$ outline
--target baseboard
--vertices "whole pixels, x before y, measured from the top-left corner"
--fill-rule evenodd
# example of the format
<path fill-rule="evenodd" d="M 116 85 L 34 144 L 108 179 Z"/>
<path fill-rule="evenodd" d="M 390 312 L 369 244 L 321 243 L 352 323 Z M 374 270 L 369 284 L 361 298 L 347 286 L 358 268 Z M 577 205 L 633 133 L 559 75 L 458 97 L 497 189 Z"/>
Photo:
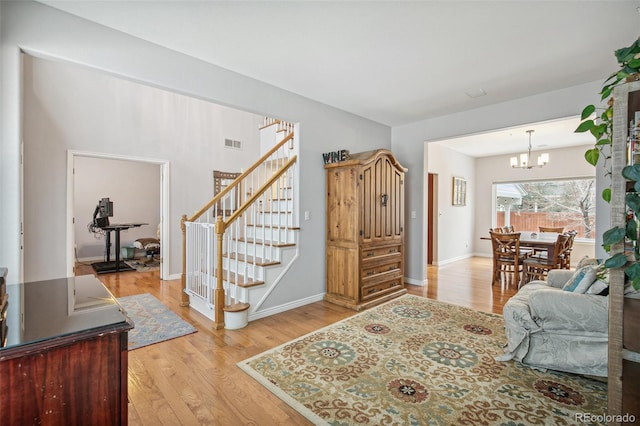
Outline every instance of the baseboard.
<path fill-rule="evenodd" d="M 410 285 L 421 286 L 427 286 L 428 284 L 428 279 L 420 280 L 413 279 L 411 278 L 405 277 L 404 280 L 405 283 Z"/>
<path fill-rule="evenodd" d="M 313 303 L 324 300 L 324 293 L 297 300 L 285 304 L 270 308 L 265 309 L 258 312 L 249 313 L 248 321 L 251 321 L 269 316 L 303 306 L 308 304 Z"/>
<path fill-rule="evenodd" d="M 183 278 L 181 273 L 176 273 L 178 274 L 170 274 L 167 280 L 175 280 Z"/>
<path fill-rule="evenodd" d="M 470 253 L 468 254 L 449 259 L 434 262 L 433 264 L 436 266 L 443 266 L 457 261 L 466 259 L 470 258 L 474 256 L 474 254 Z"/>
<path fill-rule="evenodd" d="M 90 257 L 78 258 L 76 259 L 78 263 L 84 263 L 100 261 L 104 261 L 106 257 L 102 256 L 93 256 L 95 257 Z M 115 256 L 110 256 L 114 259 L 112 260 L 115 260 Z"/>

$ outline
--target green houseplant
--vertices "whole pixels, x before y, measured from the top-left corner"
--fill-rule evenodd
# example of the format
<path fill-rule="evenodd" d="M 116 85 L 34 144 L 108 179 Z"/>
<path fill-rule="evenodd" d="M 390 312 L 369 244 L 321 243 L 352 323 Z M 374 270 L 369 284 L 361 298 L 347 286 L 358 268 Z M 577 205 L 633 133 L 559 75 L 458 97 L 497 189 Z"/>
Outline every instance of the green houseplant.
<path fill-rule="evenodd" d="M 619 70 L 610 75 L 604 82 L 600 93 L 602 101 L 608 99 L 606 109 L 593 117 L 598 109 L 593 105 L 589 105 L 583 109 L 581 116 L 581 122 L 575 132 L 590 132 L 596 140 L 594 147 L 585 152 L 585 160 L 595 166 L 598 162 L 600 157 L 604 155 L 604 166 L 610 176 L 608 161 L 610 157 L 607 153 L 612 144 L 613 128 L 613 100 L 611 96 L 614 89 L 618 85 L 637 78 L 640 68 L 640 38 L 630 46 L 616 50 L 615 55 L 620 66 Z M 603 247 L 608 253 L 611 246 L 627 239 L 630 250 L 623 253 L 619 253 L 606 259 L 604 264 L 605 268 L 624 268 L 624 272 L 636 289 L 640 289 L 640 242 L 638 236 L 638 220 L 640 216 L 640 163 L 623 167 L 622 174 L 625 179 L 633 184 L 634 190 L 627 192 L 625 199 L 628 213 L 625 227 L 614 227 L 603 233 Z M 611 199 L 611 188 L 604 188 L 602 196 L 608 203 Z M 633 260 L 629 261 L 630 256 Z"/>

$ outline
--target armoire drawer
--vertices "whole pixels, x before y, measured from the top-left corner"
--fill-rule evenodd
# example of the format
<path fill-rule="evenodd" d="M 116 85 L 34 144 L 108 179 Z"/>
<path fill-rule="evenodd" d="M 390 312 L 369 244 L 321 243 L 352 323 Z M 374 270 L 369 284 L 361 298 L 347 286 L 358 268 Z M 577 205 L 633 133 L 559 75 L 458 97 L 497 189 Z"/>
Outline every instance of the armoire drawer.
<path fill-rule="evenodd" d="M 377 263 L 369 262 L 370 264 L 363 265 L 361 269 L 361 275 L 362 279 L 366 279 L 373 276 L 380 274 L 387 273 L 395 270 L 400 271 L 402 266 L 402 259 L 395 257 L 390 259 L 388 260 L 390 261 Z"/>
<path fill-rule="evenodd" d="M 399 243 L 398 245 L 394 245 L 374 247 L 368 248 L 362 250 L 362 258 L 363 266 L 368 263 L 370 263 L 386 259 L 395 258 L 402 259 L 402 247 Z"/>
<path fill-rule="evenodd" d="M 362 292 L 361 296 L 363 301 L 364 301 L 380 297 L 386 293 L 393 291 L 402 286 L 403 281 L 402 277 L 399 276 L 395 278 L 375 284 L 367 285 L 363 285 L 361 290 Z"/>

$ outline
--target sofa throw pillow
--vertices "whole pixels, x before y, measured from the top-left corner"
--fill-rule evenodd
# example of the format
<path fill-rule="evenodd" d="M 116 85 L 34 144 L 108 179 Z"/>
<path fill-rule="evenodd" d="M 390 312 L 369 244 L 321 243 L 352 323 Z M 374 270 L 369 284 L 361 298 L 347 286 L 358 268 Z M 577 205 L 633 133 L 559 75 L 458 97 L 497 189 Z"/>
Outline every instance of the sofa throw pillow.
<path fill-rule="evenodd" d="M 563 290 L 582 294 L 586 292 L 592 284 L 597 280 L 597 276 L 598 265 L 587 265 L 576 270 L 572 277 L 567 281 L 563 287 Z"/>
<path fill-rule="evenodd" d="M 597 279 L 588 289 L 585 293 L 586 294 L 601 295 L 607 295 L 602 293 L 606 288 L 608 291 L 608 282 L 602 279 Z"/>
<path fill-rule="evenodd" d="M 576 270 L 580 269 L 583 267 L 590 265 L 598 265 L 600 262 L 595 258 L 587 256 L 584 256 L 584 257 L 580 259 L 576 266 Z"/>

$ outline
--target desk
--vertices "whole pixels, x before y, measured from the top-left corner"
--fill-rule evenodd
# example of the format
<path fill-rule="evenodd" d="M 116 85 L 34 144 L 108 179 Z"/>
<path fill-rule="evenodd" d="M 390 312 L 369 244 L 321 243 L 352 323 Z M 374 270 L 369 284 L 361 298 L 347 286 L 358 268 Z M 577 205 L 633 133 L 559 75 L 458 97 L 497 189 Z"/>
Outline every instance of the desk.
<path fill-rule="evenodd" d="M 128 331 L 134 326 L 113 296 L 95 276 L 87 275 L 35 282 L 6 285 L 8 308 L 6 312 L 6 340 L 0 350 L 0 423 L 8 425 L 37 424 L 61 425 L 82 424 L 104 425 L 127 424 L 128 416 L 128 379 Z"/>
<path fill-rule="evenodd" d="M 106 262 L 96 262 L 91 265 L 98 274 L 105 273 L 125 271 L 134 269 L 125 263 L 120 261 L 120 231 L 149 224 L 149 223 L 128 223 L 124 224 L 112 224 L 99 228 L 106 232 Z M 110 237 L 111 231 L 115 231 L 115 262 L 112 262 L 110 258 L 110 247 L 111 239 Z"/>

